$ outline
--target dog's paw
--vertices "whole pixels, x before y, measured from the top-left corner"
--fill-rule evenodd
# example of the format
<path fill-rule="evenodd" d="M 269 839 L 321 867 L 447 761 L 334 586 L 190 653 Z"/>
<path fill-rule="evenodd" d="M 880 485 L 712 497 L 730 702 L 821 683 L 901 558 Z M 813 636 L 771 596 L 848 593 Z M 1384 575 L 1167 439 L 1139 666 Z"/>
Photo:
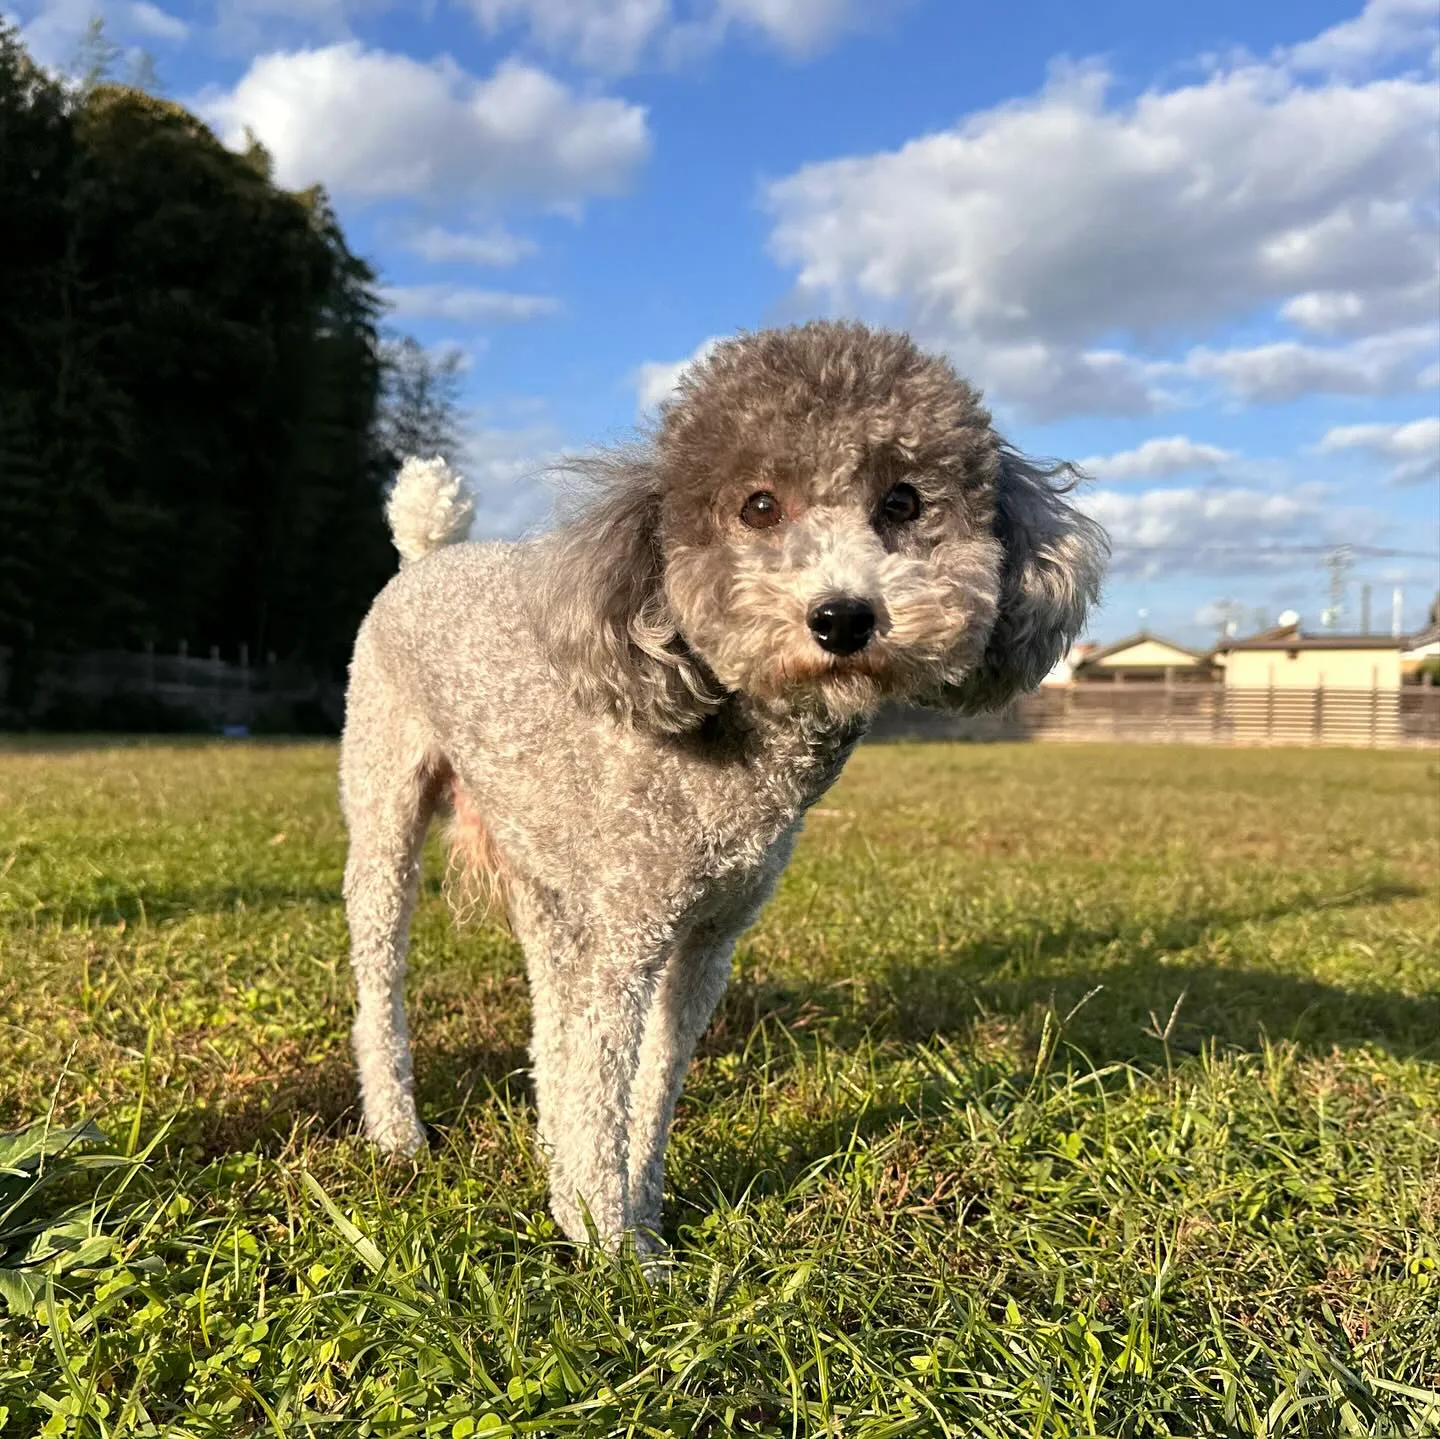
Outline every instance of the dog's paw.
<path fill-rule="evenodd" d="M 678 1264 L 668 1249 L 663 1253 L 649 1254 L 640 1260 L 641 1273 L 651 1291 L 669 1290 L 675 1283 L 678 1273 Z"/>
<path fill-rule="evenodd" d="M 388 1158 L 399 1161 L 420 1159 L 429 1147 L 425 1128 L 412 1116 L 409 1120 L 399 1119 L 388 1122 L 366 1124 L 367 1134 L 372 1143 Z"/>
<path fill-rule="evenodd" d="M 640 1229 L 633 1234 L 635 1256 L 646 1282 L 652 1290 L 668 1288 L 673 1283 L 677 1270 L 677 1264 L 669 1245 L 657 1232 L 649 1229 Z"/>

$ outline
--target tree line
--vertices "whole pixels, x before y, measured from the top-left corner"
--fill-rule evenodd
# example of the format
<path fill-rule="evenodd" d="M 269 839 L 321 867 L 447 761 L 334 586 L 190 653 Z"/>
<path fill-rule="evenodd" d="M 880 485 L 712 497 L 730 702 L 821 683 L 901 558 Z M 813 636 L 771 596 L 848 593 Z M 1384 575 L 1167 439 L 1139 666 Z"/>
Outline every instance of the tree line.
<path fill-rule="evenodd" d="M 360 616 L 396 564 L 382 516 L 383 492 L 402 454 L 454 443 L 454 363 L 436 362 L 413 340 L 385 341 L 376 272 L 350 249 L 323 190 L 285 191 L 274 183 L 270 159 L 258 142 L 232 152 L 184 108 L 131 85 L 54 77 L 32 62 L 13 27 L 0 18 L 0 644 L 10 652 L 3 711 L 26 718 L 48 655 L 69 651 L 212 644 L 260 657 L 269 652 L 332 676 L 342 671 Z"/>

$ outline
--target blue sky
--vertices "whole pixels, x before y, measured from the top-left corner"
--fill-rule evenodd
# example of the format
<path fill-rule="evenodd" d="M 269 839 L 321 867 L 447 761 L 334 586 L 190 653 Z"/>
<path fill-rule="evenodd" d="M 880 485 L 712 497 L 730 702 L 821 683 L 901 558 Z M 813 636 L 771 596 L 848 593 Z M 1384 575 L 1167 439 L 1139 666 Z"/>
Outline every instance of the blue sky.
<path fill-rule="evenodd" d="M 1246 625 L 1293 607 L 1315 628 L 1327 602 L 1326 549 L 1353 546 L 1348 622 L 1358 620 L 1360 585 L 1373 586 L 1375 618 L 1388 626 L 1392 587 L 1402 586 L 1407 627 L 1417 628 L 1440 581 L 1440 98 L 1433 0 L 1212 1 L 1200 7 L 1020 0 L 1000 7 L 949 0 L 310 0 L 105 0 L 4 0 L 42 61 L 64 64 L 93 13 L 120 45 L 152 55 L 164 92 L 195 107 L 232 143 L 250 126 L 274 153 L 282 183 L 327 185 L 354 246 L 376 264 L 393 305 L 392 325 L 466 357 L 467 471 L 480 494 L 480 529 L 508 535 L 543 522 L 551 494 L 537 474 L 557 451 L 620 438 L 709 338 L 822 313 L 906 325 L 983 386 L 1008 437 L 1029 451 L 1087 462 L 1085 503 L 1113 532 L 1116 562 L 1092 636 L 1109 641 L 1144 625 L 1192 644 L 1214 638 L 1225 600 Z"/>

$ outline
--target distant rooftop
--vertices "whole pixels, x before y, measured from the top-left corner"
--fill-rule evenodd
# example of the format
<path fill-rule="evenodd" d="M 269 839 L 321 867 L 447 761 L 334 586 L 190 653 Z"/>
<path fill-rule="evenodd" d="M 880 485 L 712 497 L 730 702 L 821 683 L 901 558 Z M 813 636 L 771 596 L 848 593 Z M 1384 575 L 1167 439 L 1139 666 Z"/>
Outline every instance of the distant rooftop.
<path fill-rule="evenodd" d="M 1092 666 L 1126 650 L 1148 643 L 1162 646 L 1189 657 L 1198 663 L 1207 660 L 1207 655 L 1191 649 L 1165 637 L 1146 630 L 1141 630 L 1122 639 L 1098 648 L 1092 646 L 1089 652 L 1080 657 L 1080 662 Z"/>
<path fill-rule="evenodd" d="M 1346 633 L 1324 632 L 1312 635 L 1293 629 L 1288 631 L 1269 631 L 1242 639 L 1227 640 L 1216 647 L 1217 652 L 1240 650 L 1273 650 L 1282 651 L 1295 649 L 1324 650 L 1408 649 L 1420 641 L 1420 635 L 1395 636 L 1383 633 Z"/>

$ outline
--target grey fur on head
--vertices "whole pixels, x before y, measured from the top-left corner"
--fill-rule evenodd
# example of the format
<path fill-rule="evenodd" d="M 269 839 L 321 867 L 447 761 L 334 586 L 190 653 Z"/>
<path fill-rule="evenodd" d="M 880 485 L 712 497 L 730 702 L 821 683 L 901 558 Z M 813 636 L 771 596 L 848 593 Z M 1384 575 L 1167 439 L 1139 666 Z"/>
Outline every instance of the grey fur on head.
<path fill-rule="evenodd" d="M 1033 465 L 997 436 L 975 390 L 904 335 L 853 325 L 819 323 L 734 338 L 685 375 L 650 436 L 632 450 L 576 461 L 590 499 L 559 531 L 519 544 L 461 544 L 469 502 L 450 471 L 432 461 L 403 469 L 388 507 L 406 564 L 376 600 L 356 639 L 341 756 L 341 797 L 351 840 L 344 886 L 358 1001 L 354 1032 L 367 1132 L 387 1151 L 410 1155 L 423 1147 L 402 988 L 424 833 L 437 812 L 451 812 L 450 841 L 466 893 L 502 903 L 525 954 L 533 1005 L 537 1137 L 549 1168 L 552 1210 L 567 1235 L 658 1251 L 664 1150 L 686 1066 L 727 981 L 731 948 L 775 886 L 807 811 L 832 783 L 879 705 L 894 699 L 986 708 L 1037 682 L 1082 626 L 1105 560 L 1104 535 L 1066 502 L 1063 472 Z"/>

